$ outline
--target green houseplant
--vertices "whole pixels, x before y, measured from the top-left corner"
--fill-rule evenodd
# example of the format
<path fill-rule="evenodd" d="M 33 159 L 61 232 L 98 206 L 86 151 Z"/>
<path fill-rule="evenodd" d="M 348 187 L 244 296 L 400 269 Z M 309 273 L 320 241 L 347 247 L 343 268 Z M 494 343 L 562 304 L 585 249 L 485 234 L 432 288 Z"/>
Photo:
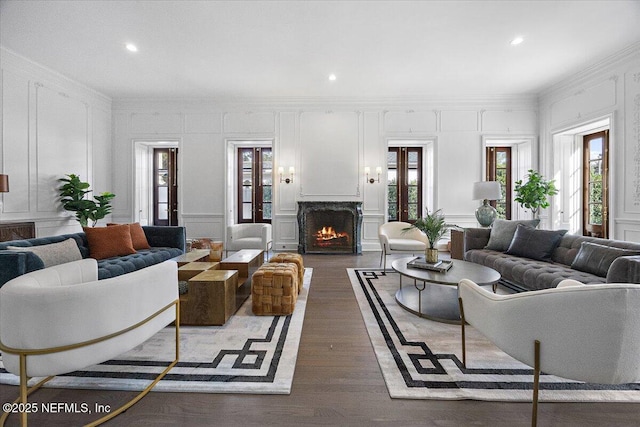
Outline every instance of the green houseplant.
<path fill-rule="evenodd" d="M 541 174 L 535 170 L 529 169 L 527 177 L 528 181 L 524 184 L 522 179 L 515 182 L 514 192 L 517 194 L 514 200 L 524 208 L 531 210 L 534 219 L 538 217 L 540 210 L 551 206 L 547 197 L 559 194 L 554 184 L 555 180 L 545 180 Z"/>
<path fill-rule="evenodd" d="M 63 208 L 68 211 L 74 212 L 77 219 L 82 227 L 87 227 L 90 219 L 91 227 L 95 226 L 98 221 L 111 213 L 112 208 L 110 204 L 111 200 L 115 197 L 115 194 L 108 192 L 104 192 L 97 196 L 93 196 L 93 200 L 86 198 L 86 195 L 91 192 L 89 183 L 81 181 L 79 176 L 74 174 L 70 174 L 58 180 L 64 183 L 59 189 L 59 196 Z"/>
<path fill-rule="evenodd" d="M 447 223 L 446 223 L 444 215 L 442 213 L 441 209 L 431 212 L 427 209 L 424 216 L 416 220 L 412 225 L 412 226 L 405 229 L 407 231 L 415 228 L 421 231 L 426 235 L 429 242 L 429 247 L 425 252 L 425 257 L 427 262 L 434 263 L 438 261 L 438 251 L 436 247 L 437 242 L 443 237 L 452 225 Z"/>

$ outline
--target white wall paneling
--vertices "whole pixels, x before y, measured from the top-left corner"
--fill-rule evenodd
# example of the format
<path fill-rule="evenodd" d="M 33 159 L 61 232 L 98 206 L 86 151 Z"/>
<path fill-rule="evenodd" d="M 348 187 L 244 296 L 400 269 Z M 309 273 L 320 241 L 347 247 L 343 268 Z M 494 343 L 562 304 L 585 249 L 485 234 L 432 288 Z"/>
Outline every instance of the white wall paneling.
<path fill-rule="evenodd" d="M 57 180 L 66 174 L 78 174 L 82 180 L 88 181 L 92 178 L 89 157 L 88 104 L 46 87 L 36 83 L 37 115 L 36 152 L 37 164 L 37 212 L 55 212 L 58 201 L 57 189 L 61 183 Z"/>
<path fill-rule="evenodd" d="M 164 113 L 155 112 L 151 113 L 132 113 L 130 116 L 130 132 L 136 134 L 146 134 L 150 133 L 161 134 L 175 134 L 183 132 L 183 114 L 179 113 L 163 112 Z"/>
<path fill-rule="evenodd" d="M 437 114 L 433 111 L 422 111 L 407 110 L 403 111 L 386 111 L 384 114 L 384 128 L 386 132 L 395 133 L 411 133 L 434 132 L 437 130 Z"/>
<path fill-rule="evenodd" d="M 640 66 L 625 74 L 625 87 L 627 91 L 627 96 L 625 102 L 625 121 L 626 125 L 624 135 L 624 159 L 623 167 L 625 172 L 624 176 L 629 177 L 624 183 L 624 196 L 625 204 L 624 211 L 628 213 L 640 213 Z"/>
<path fill-rule="evenodd" d="M 297 225 L 297 216 L 286 215 L 278 218 L 277 225 L 272 232 L 276 233 L 273 237 L 274 241 L 273 246 L 274 250 L 292 250 L 297 251 L 298 240 Z"/>
<path fill-rule="evenodd" d="M 185 113 L 184 122 L 185 133 L 221 133 L 222 126 L 221 121 L 221 114 L 216 112 L 214 113 Z"/>
<path fill-rule="evenodd" d="M 10 179 L 10 192 L 3 195 L 4 203 L 3 221 L 13 221 L 27 220 L 36 222 L 36 235 L 40 237 L 78 231 L 80 227 L 70 213 L 62 210 L 57 197 L 58 179 L 69 173 L 78 174 L 98 192 L 111 190 L 112 159 L 111 154 L 112 141 L 111 100 L 105 96 L 0 47 L 0 62 L 2 81 L 2 173 L 8 174 Z"/>
<path fill-rule="evenodd" d="M 300 174 L 300 169 L 296 163 L 297 151 L 297 128 L 298 118 L 297 113 L 288 111 L 279 113 L 279 135 L 274 144 L 274 163 L 275 199 L 277 202 L 275 208 L 276 214 L 290 214 L 297 212 L 296 197 L 296 190 L 298 185 Z M 296 172 L 294 175 L 294 182 L 289 184 L 284 183 L 280 183 L 277 173 L 279 167 L 282 167 L 285 173 L 288 173 L 290 167 L 294 167 Z"/>
<path fill-rule="evenodd" d="M 553 103 L 550 109 L 551 126 L 558 126 L 568 122 L 583 119 L 593 114 L 615 106 L 617 102 L 616 95 L 616 89 L 617 77 L 607 77 L 604 81 L 600 81 L 594 84 L 579 89 L 574 93 Z"/>
<path fill-rule="evenodd" d="M 481 112 L 481 123 L 482 131 L 487 132 L 503 132 L 510 133 L 515 130 L 522 131 L 533 134 L 537 133 L 537 116 L 536 111 L 528 110 L 520 111 L 508 110 L 502 111 L 486 110 Z"/>
<path fill-rule="evenodd" d="M 28 213 L 30 209 L 30 174 L 32 170 L 30 163 L 29 124 L 29 79 L 16 73 L 3 69 L 2 74 L 2 157 L 2 173 L 9 175 L 11 192 L 0 194 L 3 200 L 3 213 Z"/>
<path fill-rule="evenodd" d="M 299 144 L 300 184 L 300 196 L 309 200 L 357 200 L 361 198 L 360 190 L 361 176 L 360 172 L 364 167 L 361 163 L 361 135 L 359 127 L 359 113 L 355 112 L 303 112 L 300 117 L 300 140 Z"/>
<path fill-rule="evenodd" d="M 450 111 L 445 110 L 440 112 L 441 130 L 445 132 L 479 131 L 478 111 Z"/>
<path fill-rule="evenodd" d="M 386 182 L 386 173 L 387 151 L 383 140 L 380 136 L 380 126 L 379 113 L 375 112 L 365 112 L 363 116 L 364 120 L 364 128 L 363 132 L 364 142 L 364 156 L 363 167 L 360 171 L 363 187 L 363 213 L 384 211 L 385 206 Z M 364 167 L 370 167 L 370 177 L 376 180 L 373 184 L 367 181 L 364 171 Z M 376 172 L 377 167 L 381 167 L 381 172 L 379 178 Z"/>
<path fill-rule="evenodd" d="M 245 134 L 264 133 L 275 133 L 275 116 L 273 112 L 258 112 L 248 111 L 246 112 L 230 112 L 224 113 L 223 120 L 223 128 L 225 133 L 241 133 Z"/>
<path fill-rule="evenodd" d="M 184 215 L 181 216 L 182 224 L 186 227 L 187 233 L 187 238 L 191 239 L 200 238 L 210 238 L 214 240 L 223 241 L 225 240 L 226 231 L 224 215 L 198 215 L 192 214 Z"/>

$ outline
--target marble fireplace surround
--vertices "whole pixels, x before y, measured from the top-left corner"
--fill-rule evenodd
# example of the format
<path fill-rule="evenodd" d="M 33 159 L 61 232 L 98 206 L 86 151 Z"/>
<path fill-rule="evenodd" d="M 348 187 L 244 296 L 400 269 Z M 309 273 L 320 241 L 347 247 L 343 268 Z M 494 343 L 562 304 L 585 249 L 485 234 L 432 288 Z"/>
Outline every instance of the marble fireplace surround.
<path fill-rule="evenodd" d="M 361 236 L 362 232 L 362 202 L 354 201 L 299 201 L 297 217 L 299 234 L 299 239 L 298 252 L 302 254 L 307 253 L 317 253 L 338 254 L 342 253 L 361 254 L 362 252 Z M 350 247 L 343 247 L 339 249 L 327 249 L 312 247 L 309 244 L 309 235 L 316 230 L 308 230 L 308 226 L 314 213 L 327 213 L 331 214 L 340 213 L 347 213 L 351 215 L 351 222 L 352 230 L 348 230 L 352 235 Z"/>

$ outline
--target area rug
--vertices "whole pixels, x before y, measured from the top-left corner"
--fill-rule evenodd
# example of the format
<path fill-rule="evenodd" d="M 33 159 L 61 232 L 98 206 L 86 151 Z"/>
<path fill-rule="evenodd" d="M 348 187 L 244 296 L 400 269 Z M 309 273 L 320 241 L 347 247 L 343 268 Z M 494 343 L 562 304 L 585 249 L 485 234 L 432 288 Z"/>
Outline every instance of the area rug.
<path fill-rule="evenodd" d="M 153 389 L 153 391 L 180 392 L 273 394 L 290 394 L 312 274 L 312 268 L 305 268 L 304 286 L 299 295 L 293 315 L 284 316 L 253 316 L 250 297 L 224 326 L 191 327 L 185 326 L 180 328 L 180 361 Z M 146 342 L 114 360 L 79 371 L 56 377 L 48 383 L 46 387 L 61 388 L 127 390 L 140 391 L 164 369 L 173 360 L 175 327 L 167 327 Z M 0 383 L 18 385 L 18 377 L 9 373 L 0 365 Z"/>
<path fill-rule="evenodd" d="M 465 399 L 499 401 L 532 401 L 533 370 L 502 352 L 472 327 L 466 327 L 467 343 L 467 368 L 463 367 L 461 359 L 460 325 L 442 323 L 419 317 L 400 307 L 394 298 L 399 286 L 399 273 L 372 269 L 347 269 L 365 324 L 391 398 L 432 399 Z M 640 402 L 640 383 L 616 386 L 581 383 L 543 374 L 540 378 L 540 401 L 553 402 Z M 412 282 L 405 280 L 402 286 L 413 286 Z"/>

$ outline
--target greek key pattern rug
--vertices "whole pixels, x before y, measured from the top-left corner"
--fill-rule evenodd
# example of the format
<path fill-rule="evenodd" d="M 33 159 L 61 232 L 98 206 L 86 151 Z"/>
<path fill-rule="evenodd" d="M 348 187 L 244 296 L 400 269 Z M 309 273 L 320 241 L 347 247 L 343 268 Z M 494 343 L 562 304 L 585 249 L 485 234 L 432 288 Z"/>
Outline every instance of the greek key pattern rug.
<path fill-rule="evenodd" d="M 372 269 L 347 269 L 367 330 L 391 398 L 436 399 L 465 399 L 499 401 L 532 401 L 533 370 L 502 352 L 472 327 L 466 327 L 467 343 L 467 368 L 462 366 L 460 326 L 432 321 L 415 315 L 400 307 L 395 300 L 395 294 L 399 288 L 399 273 Z M 640 383 L 616 386 L 581 383 L 543 374 L 540 378 L 540 401 L 555 402 L 640 402 Z M 413 286 L 412 281 L 404 280 L 403 286 Z"/>
<path fill-rule="evenodd" d="M 312 268 L 306 268 L 303 288 L 298 297 L 294 313 L 288 316 L 253 316 L 251 308 L 251 296 L 224 326 L 209 326 L 203 327 L 185 326 L 180 328 L 180 362 L 152 389 L 154 391 L 219 393 L 290 394 L 312 274 Z M 175 327 L 167 327 L 146 342 L 114 360 L 54 378 L 45 386 L 56 388 L 102 389 L 139 391 L 149 384 L 173 359 L 175 348 Z M 7 372 L 0 364 L 0 383 L 19 385 L 19 377 Z"/>

